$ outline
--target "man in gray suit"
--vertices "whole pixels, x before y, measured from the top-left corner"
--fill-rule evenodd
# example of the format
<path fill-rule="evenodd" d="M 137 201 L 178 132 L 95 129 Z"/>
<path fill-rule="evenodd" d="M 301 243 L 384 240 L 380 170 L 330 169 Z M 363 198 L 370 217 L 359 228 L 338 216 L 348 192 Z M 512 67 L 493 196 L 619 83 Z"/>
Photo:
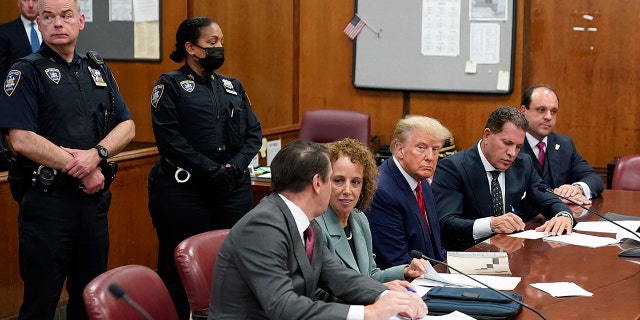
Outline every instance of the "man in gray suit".
<path fill-rule="evenodd" d="M 225 240 L 217 257 L 213 275 L 208 319 L 348 319 L 388 319 L 397 313 L 413 318 L 426 316 L 427 308 L 419 296 L 412 292 L 388 291 L 381 283 L 348 268 L 329 252 L 323 240 L 321 228 L 314 219 L 324 213 L 328 205 L 331 189 L 331 167 L 326 146 L 308 141 L 297 140 L 290 143 L 278 152 L 271 165 L 271 186 L 272 194 L 265 198 L 233 227 Z M 313 301 L 316 288 L 321 288 L 344 301 L 354 305 Z"/>

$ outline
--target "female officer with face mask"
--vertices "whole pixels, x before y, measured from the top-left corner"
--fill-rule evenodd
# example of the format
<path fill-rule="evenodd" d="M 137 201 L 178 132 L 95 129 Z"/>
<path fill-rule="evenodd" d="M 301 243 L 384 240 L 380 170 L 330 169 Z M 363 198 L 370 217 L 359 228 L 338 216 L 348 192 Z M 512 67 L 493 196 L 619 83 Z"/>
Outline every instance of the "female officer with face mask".
<path fill-rule="evenodd" d="M 149 210 L 159 239 L 158 272 L 168 288 L 181 319 L 189 319 L 189 304 L 174 263 L 173 252 L 179 242 L 193 235 L 212 230 L 229 228 L 253 207 L 253 196 L 247 167 L 260 148 L 262 137 L 260 123 L 253 111 L 242 84 L 237 80 L 215 72 L 224 63 L 223 34 L 219 25 L 207 17 L 192 17 L 182 22 L 177 30 L 175 49 L 169 56 L 175 62 L 186 61 L 180 69 L 161 75 L 151 94 L 151 107 L 154 135 L 161 158 L 151 170 L 148 180 Z"/>

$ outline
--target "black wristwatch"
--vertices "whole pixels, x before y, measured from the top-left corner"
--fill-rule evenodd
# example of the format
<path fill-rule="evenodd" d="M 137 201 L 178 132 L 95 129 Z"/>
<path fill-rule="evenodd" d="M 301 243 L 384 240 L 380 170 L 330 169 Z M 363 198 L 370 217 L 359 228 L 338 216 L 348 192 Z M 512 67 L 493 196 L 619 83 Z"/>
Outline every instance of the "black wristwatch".
<path fill-rule="evenodd" d="M 98 152 L 98 154 L 101 160 L 98 166 L 102 168 L 107 164 L 108 152 L 108 150 L 104 147 L 100 145 L 96 145 L 95 148 Z"/>

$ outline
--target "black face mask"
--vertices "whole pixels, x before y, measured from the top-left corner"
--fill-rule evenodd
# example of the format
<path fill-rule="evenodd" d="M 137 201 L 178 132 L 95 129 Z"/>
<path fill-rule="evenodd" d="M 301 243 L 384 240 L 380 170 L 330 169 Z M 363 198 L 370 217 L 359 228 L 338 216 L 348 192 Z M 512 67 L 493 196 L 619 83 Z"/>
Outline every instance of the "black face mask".
<path fill-rule="evenodd" d="M 205 48 L 199 47 L 205 50 L 205 58 L 199 58 L 199 61 L 202 67 L 204 68 L 206 73 L 211 73 L 219 68 L 223 65 L 225 59 L 224 54 L 224 48 L 222 47 Z"/>

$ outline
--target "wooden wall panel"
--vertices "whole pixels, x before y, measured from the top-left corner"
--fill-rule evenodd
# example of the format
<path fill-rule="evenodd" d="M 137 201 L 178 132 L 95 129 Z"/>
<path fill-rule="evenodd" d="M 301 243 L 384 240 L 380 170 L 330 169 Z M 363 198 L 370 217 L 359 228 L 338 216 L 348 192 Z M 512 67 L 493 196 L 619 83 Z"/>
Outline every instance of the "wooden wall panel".
<path fill-rule="evenodd" d="M 403 101 L 401 92 L 393 91 L 355 89 L 352 83 L 353 55 L 353 42 L 342 31 L 354 14 L 354 5 L 352 1 L 332 0 L 305 0 L 300 2 L 300 68 L 299 72 L 300 94 L 299 114 L 301 119 L 304 111 L 316 109 L 347 109 L 367 113 L 371 115 L 372 135 L 378 135 L 383 143 L 388 143 L 396 122 L 403 114 Z M 372 32 L 366 28 L 361 32 Z"/>
<path fill-rule="evenodd" d="M 560 99 L 557 127 L 557 132 L 572 136 L 580 153 L 595 167 L 604 167 L 614 156 L 640 152 L 640 98 L 638 87 L 640 80 L 640 44 L 632 38 L 640 32 L 640 22 L 637 18 L 637 13 L 640 9 L 640 2 L 631 0 L 551 1 L 531 0 L 530 20 L 530 56 L 527 83 L 545 82 L 555 87 Z M 583 32 L 573 31 L 573 26 L 598 28 L 595 32 Z M 593 21 L 583 19 L 582 14 L 592 14 Z"/>
<path fill-rule="evenodd" d="M 271 1 L 241 0 L 225 1 L 189 0 L 189 16 L 206 16 L 218 22 L 224 34 L 225 62 L 219 71 L 242 82 L 250 99 L 254 110 L 261 122 L 263 128 L 277 127 L 298 122 L 293 117 L 293 95 L 292 91 L 294 42 L 293 35 L 294 30 L 292 1 L 275 0 Z"/>

